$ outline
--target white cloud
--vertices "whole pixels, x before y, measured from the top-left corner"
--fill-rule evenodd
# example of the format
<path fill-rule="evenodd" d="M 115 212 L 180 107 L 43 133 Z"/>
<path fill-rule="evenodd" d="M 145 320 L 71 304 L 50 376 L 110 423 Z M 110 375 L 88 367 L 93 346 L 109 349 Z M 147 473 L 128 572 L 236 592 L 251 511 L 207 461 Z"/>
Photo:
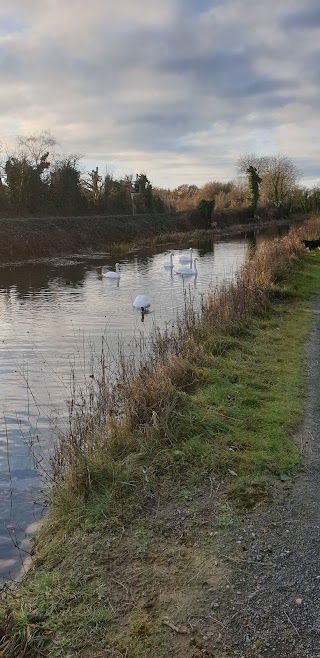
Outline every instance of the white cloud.
<path fill-rule="evenodd" d="M 213 178 L 227 179 L 234 176 L 236 161 L 240 153 L 282 151 L 305 169 L 310 181 L 320 176 L 315 145 L 320 126 L 317 109 L 320 79 L 315 73 L 314 63 L 318 56 L 317 6 L 315 0 L 306 0 L 301 10 L 301 0 L 288 0 L 259 3 L 254 0 L 227 0 L 223 2 L 188 0 L 120 0 L 116 3 L 103 0 L 40 0 L 5 0 L 7 6 L 0 6 L 0 139 L 48 128 L 68 151 L 84 153 L 89 163 L 107 164 L 134 172 L 144 169 L 156 184 L 171 186 L 187 181 L 200 183 Z"/>

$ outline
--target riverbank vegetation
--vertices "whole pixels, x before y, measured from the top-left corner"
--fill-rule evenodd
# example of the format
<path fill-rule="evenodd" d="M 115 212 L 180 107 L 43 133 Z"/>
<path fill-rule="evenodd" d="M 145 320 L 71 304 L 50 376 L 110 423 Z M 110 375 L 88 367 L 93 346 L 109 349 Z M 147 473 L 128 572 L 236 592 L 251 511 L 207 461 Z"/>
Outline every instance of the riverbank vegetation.
<path fill-rule="evenodd" d="M 98 251 L 109 251 L 118 243 L 136 243 L 163 235 L 164 241 L 168 235 L 200 231 L 213 231 L 213 235 L 220 235 L 236 226 L 254 226 L 285 219 L 294 221 L 307 213 L 318 212 L 320 208 L 320 192 L 318 188 L 309 190 L 299 185 L 299 172 L 291 160 L 282 155 L 259 157 L 253 154 L 239 157 L 236 180 L 227 182 L 211 181 L 200 187 L 191 184 L 181 185 L 173 190 L 154 188 L 144 171 L 137 175 L 128 174 L 117 180 L 108 167 L 101 173 L 97 167 L 90 172 L 83 170 L 80 154 L 62 154 L 57 151 L 57 142 L 48 132 L 18 138 L 15 149 L 3 149 L 0 153 L 0 262 L 4 263 Z"/>
<path fill-rule="evenodd" d="M 154 215 L 149 215 L 117 217 L 68 217 L 0 219 L 0 230 L 2 238 L 0 242 L 0 263 L 12 262 L 17 263 L 25 260 L 47 258 L 66 255 L 116 251 L 117 245 L 126 244 L 126 251 L 129 244 L 140 244 L 161 235 L 166 235 L 178 231 L 181 224 L 169 215 L 163 214 L 160 219 Z"/>
<path fill-rule="evenodd" d="M 81 154 L 62 154 L 58 152 L 56 140 L 47 131 L 34 135 L 18 137 L 15 147 L 1 149 L 0 158 L 0 217 L 54 217 L 132 215 L 188 212 L 190 228 L 208 228 L 214 222 L 220 226 L 229 225 L 233 223 L 254 221 L 257 216 L 263 219 L 279 219 L 295 213 L 317 212 L 320 208 L 320 188 L 306 189 L 299 184 L 300 173 L 294 163 L 285 155 L 259 156 L 252 154 L 241 156 L 235 166 L 237 173 L 236 179 L 229 182 L 211 181 L 200 187 L 194 184 L 183 184 L 174 189 L 154 188 L 146 173 L 128 174 L 120 178 L 115 178 L 110 167 L 100 172 L 98 166 L 91 171 L 84 171 Z"/>
<path fill-rule="evenodd" d="M 93 253 L 113 253 L 115 258 L 119 258 L 130 249 L 148 246 L 164 245 L 166 249 L 173 245 L 197 244 L 200 240 L 211 239 L 220 239 L 229 235 L 245 234 L 248 230 L 261 229 L 265 227 L 289 225 L 290 221 L 284 220 L 277 222 L 261 222 L 254 224 L 239 224 L 218 229 L 193 229 L 184 212 L 175 215 L 165 214 L 158 216 L 152 214 L 135 216 L 107 217 L 29 218 L 0 219 L 0 263 L 19 263 L 24 261 Z M 291 219 L 291 223 L 304 220 L 302 216 Z"/>
<path fill-rule="evenodd" d="M 54 481 L 49 512 L 35 544 L 34 566 L 18 589 L 4 599 L 1 616 L 0 655 L 38 657 L 102 656 L 137 658 L 148 656 L 202 656 L 203 645 L 197 635 L 197 619 L 214 597 L 215 584 L 228 577 L 228 567 L 215 559 L 219 534 L 232 520 L 233 511 L 268 502 L 270 476 L 292 473 L 300 466 L 300 449 L 290 440 L 302 413 L 304 386 L 302 343 L 312 323 L 308 300 L 312 294 L 320 294 L 319 251 L 304 257 L 301 236 L 310 238 L 319 236 L 320 224 L 316 218 L 301 230 L 293 230 L 284 239 L 262 244 L 242 268 L 235 284 L 207 296 L 199 315 L 187 304 L 184 317 L 172 331 L 154 337 L 148 359 L 139 365 L 122 361 L 118 378 L 109 382 L 107 365 L 103 356 L 98 367 L 87 370 L 88 389 L 73 396 L 70 408 L 70 432 L 57 438 L 50 471 Z M 220 624 L 219 611 L 215 609 L 213 618 Z"/>

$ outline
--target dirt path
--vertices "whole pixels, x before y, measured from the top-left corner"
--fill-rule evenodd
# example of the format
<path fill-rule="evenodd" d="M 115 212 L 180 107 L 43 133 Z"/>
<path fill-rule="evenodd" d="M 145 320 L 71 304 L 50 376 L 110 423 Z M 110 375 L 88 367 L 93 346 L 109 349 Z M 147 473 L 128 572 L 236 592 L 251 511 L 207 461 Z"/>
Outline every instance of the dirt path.
<path fill-rule="evenodd" d="M 296 438 L 304 458 L 304 471 L 292 480 L 284 477 L 273 485 L 273 502 L 271 506 L 259 508 L 239 521 L 234 522 L 220 547 L 220 560 L 226 560 L 233 568 L 233 574 L 229 583 L 216 593 L 214 600 L 206 605 L 205 614 L 213 618 L 208 640 L 205 644 L 206 655 L 218 658 L 258 658 L 274 656 L 281 658 L 287 657 L 320 658 L 320 366 L 320 301 L 314 306 L 315 320 L 306 350 L 308 381 L 308 392 L 305 417 L 300 431 Z"/>

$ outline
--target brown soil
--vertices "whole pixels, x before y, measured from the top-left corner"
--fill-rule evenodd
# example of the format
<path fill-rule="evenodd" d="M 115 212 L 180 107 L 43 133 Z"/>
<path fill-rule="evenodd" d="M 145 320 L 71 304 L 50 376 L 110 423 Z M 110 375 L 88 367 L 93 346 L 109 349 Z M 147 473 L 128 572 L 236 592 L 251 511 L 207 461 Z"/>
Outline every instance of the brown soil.
<path fill-rule="evenodd" d="M 109 635 L 93 650 L 87 649 L 76 654 L 82 658 L 117 657 L 126 656 L 136 658 L 151 656 L 155 658 L 165 658 L 169 656 L 189 658 L 198 658 L 209 655 L 206 651 L 207 644 L 213 634 L 216 639 L 220 637 L 221 623 L 214 618 L 216 593 L 229 585 L 230 567 L 216 555 L 217 537 L 220 533 L 221 521 L 218 510 L 222 506 L 215 489 L 220 487 L 216 481 L 213 486 L 209 479 L 197 499 L 187 500 L 178 507 L 172 506 L 158 507 L 152 511 L 144 523 L 127 530 L 115 540 L 113 547 L 108 546 L 107 556 L 102 564 L 95 564 L 95 568 L 103 570 L 109 592 L 111 584 L 110 603 L 116 614 L 119 624 L 111 626 Z"/>

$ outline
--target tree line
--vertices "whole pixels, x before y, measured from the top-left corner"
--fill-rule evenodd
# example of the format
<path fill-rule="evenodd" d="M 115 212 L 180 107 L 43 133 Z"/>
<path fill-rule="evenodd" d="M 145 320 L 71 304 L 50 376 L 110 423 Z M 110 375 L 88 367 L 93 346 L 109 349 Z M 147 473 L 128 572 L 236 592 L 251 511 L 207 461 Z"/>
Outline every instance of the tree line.
<path fill-rule="evenodd" d="M 81 167 L 81 156 L 77 154 L 58 154 L 56 141 L 48 132 L 18 138 L 13 151 L 3 149 L 0 164 L 0 214 L 10 216 L 73 216 L 89 214 L 110 215 L 139 213 L 188 212 L 195 226 L 209 226 L 215 218 L 235 212 L 253 221 L 259 217 L 280 218 L 295 212 L 320 211 L 320 188 L 307 189 L 299 184 L 300 174 L 295 164 L 285 155 L 261 156 L 254 154 L 241 155 L 237 162 L 237 180 L 228 182 L 212 181 L 201 186 L 184 184 L 173 189 L 153 188 L 145 172 L 116 179 L 108 168 L 102 175 L 97 167 L 90 172 L 82 172 Z"/>
<path fill-rule="evenodd" d="M 320 212 L 320 187 L 316 186 L 311 189 L 301 186 L 299 182 L 301 175 L 297 167 L 288 157 L 283 155 L 261 156 L 254 154 L 246 154 L 240 156 L 237 163 L 237 177 L 235 181 L 222 182 L 218 181 L 212 181 L 199 188 L 195 185 L 182 185 L 172 190 L 156 190 L 164 202 L 170 205 L 177 211 L 193 210 L 193 219 L 204 225 L 209 221 L 232 213 L 241 215 L 253 221 L 261 217 L 278 219 L 288 216 L 293 213 L 306 212 Z"/>
<path fill-rule="evenodd" d="M 99 173 L 98 167 L 84 174 L 81 170 L 81 156 L 77 154 L 59 154 L 56 150 L 56 141 L 49 133 L 43 132 L 37 135 L 31 135 L 27 137 L 18 137 L 14 153 L 2 152 L 0 175 L 0 211 L 1 215 L 34 216 L 75 216 L 89 214 L 120 214 L 164 212 L 168 209 L 161 199 L 153 190 L 152 186 L 145 173 L 138 174 L 134 177 L 129 174 L 117 180 L 108 169 L 103 175 Z M 134 192 L 134 201 L 131 197 Z"/>

